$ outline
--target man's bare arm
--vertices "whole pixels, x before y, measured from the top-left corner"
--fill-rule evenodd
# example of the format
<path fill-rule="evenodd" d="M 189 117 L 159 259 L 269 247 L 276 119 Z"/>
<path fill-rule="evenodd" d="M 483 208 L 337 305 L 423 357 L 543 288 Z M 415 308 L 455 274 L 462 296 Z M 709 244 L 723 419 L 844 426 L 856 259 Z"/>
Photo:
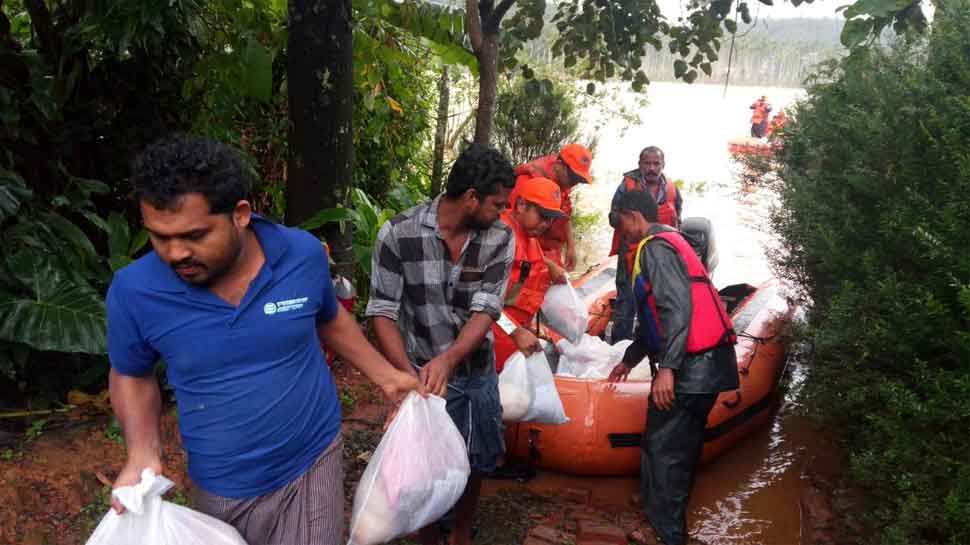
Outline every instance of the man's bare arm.
<path fill-rule="evenodd" d="M 407 355 L 403 338 L 398 327 L 397 323 L 393 320 L 384 316 L 374 316 L 372 320 L 378 347 L 386 359 L 398 369 L 416 374 Z"/>
<path fill-rule="evenodd" d="M 161 409 L 161 396 L 155 376 L 137 377 L 123 375 L 112 369 L 109 374 L 109 388 L 112 406 L 122 427 L 128 452 L 127 461 L 112 488 L 137 484 L 140 480 L 142 471 L 146 468 L 150 468 L 157 474 L 162 474 L 160 421 Z M 119 513 L 123 512 L 123 506 L 113 498 L 111 503 Z"/>
<path fill-rule="evenodd" d="M 413 373 L 404 373 L 388 362 L 367 340 L 358 324 L 346 309 L 338 304 L 336 317 L 332 321 L 321 323 L 318 329 L 321 338 L 327 346 L 333 350 L 343 359 L 353 365 L 384 390 L 385 395 L 392 401 L 398 401 L 411 390 L 421 390 Z"/>

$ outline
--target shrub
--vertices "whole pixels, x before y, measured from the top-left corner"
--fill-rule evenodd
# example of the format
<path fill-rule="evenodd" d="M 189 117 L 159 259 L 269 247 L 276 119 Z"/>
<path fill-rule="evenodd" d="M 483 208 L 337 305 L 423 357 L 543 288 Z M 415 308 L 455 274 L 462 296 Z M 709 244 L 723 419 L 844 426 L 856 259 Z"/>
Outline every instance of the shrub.
<path fill-rule="evenodd" d="M 782 248 L 771 257 L 778 272 L 801 289 L 811 305 L 809 335 L 815 346 L 815 359 L 805 390 L 812 408 L 842 435 L 851 457 L 852 475 L 872 491 L 880 506 L 871 515 L 882 531 L 873 541 L 885 544 L 970 543 L 970 398 L 970 156 L 970 9 L 940 9 L 928 41 L 896 45 L 889 51 L 861 51 L 821 72 L 809 89 L 809 97 L 794 108 L 794 119 L 779 137 L 783 147 L 770 166 L 773 173 L 761 182 L 778 192 L 781 204 L 771 218 Z"/>
<path fill-rule="evenodd" d="M 520 80 L 498 96 L 492 135 L 495 146 L 515 164 L 521 164 L 542 156 L 558 152 L 564 145 L 579 141 L 579 124 L 578 107 L 567 89 L 548 80 Z"/>

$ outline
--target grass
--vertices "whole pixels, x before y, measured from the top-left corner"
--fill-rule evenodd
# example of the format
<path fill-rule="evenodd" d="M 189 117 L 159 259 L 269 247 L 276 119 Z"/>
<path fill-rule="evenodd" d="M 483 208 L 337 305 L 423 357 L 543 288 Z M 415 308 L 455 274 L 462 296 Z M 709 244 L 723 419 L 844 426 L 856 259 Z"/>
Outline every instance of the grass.
<path fill-rule="evenodd" d="M 43 429 L 47 422 L 45 419 L 39 419 L 31 422 L 31 423 L 25 432 L 25 442 L 31 442 L 39 438 L 43 433 Z"/>
<path fill-rule="evenodd" d="M 353 392 L 348 389 L 347 390 L 343 390 L 339 393 L 339 397 L 343 411 L 350 413 L 356 405 L 358 400 Z"/>
<path fill-rule="evenodd" d="M 100 489 L 95 499 L 86 505 L 82 507 L 75 521 L 75 525 L 83 530 L 83 535 L 89 535 L 94 529 L 109 510 L 111 505 L 111 487 L 107 485 L 103 485 Z"/>
<path fill-rule="evenodd" d="M 105 429 L 105 437 L 115 443 L 123 447 L 125 446 L 121 427 L 116 419 L 112 419 Z"/>

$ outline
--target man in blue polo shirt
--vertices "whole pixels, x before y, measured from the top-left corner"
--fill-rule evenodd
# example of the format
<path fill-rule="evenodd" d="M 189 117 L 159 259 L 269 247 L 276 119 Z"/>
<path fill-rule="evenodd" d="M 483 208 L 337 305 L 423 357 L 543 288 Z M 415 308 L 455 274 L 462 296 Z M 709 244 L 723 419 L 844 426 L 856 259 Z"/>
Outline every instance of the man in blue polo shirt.
<path fill-rule="evenodd" d="M 227 146 L 207 139 L 177 135 L 150 146 L 135 162 L 131 180 L 154 250 L 116 273 L 107 298 L 111 401 L 125 434 L 129 457 L 114 486 L 135 484 L 146 466 L 161 473 L 159 420 L 161 401 L 153 370 L 157 359 L 165 360 L 168 380 L 175 392 L 183 446 L 188 454 L 188 472 L 194 482 L 196 508 L 235 526 L 250 545 L 332 544 L 343 540 L 343 498 L 339 399 L 319 346 L 320 340 L 378 384 L 392 402 L 420 386 L 416 377 L 394 368 L 368 343 L 351 315 L 335 301 L 325 250 L 317 239 L 305 232 L 275 224 L 253 214 L 247 196 L 251 176 L 239 157 Z"/>

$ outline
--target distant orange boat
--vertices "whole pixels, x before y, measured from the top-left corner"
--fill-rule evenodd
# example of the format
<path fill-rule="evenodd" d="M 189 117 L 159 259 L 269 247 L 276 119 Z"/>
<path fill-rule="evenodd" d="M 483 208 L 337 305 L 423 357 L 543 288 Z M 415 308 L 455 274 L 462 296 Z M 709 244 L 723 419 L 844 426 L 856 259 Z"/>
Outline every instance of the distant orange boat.
<path fill-rule="evenodd" d="M 757 155 L 768 157 L 772 156 L 779 146 L 777 144 L 762 138 L 746 137 L 737 137 L 728 140 L 728 150 L 732 156 Z"/>
<path fill-rule="evenodd" d="M 645 427 L 650 381 L 631 381 L 615 384 L 600 380 L 586 380 L 556 377 L 557 388 L 570 421 L 558 426 L 527 423 L 509 425 L 506 435 L 508 451 L 514 459 L 539 467 L 581 475 L 621 476 L 638 474 L 640 466 L 640 440 Z M 778 294 L 777 282 L 769 281 L 756 288 L 746 284 L 733 285 L 720 290 L 740 338 L 736 349 L 740 388 L 720 395 L 709 417 L 702 462 L 711 460 L 770 420 L 789 343 L 783 328 L 792 320 L 795 308 Z M 574 284 L 588 306 L 590 317 L 588 334 L 602 337 L 612 314 L 611 299 L 615 298 L 615 264 L 602 264 L 593 268 Z M 545 334 L 558 341 L 556 333 L 545 329 Z"/>

